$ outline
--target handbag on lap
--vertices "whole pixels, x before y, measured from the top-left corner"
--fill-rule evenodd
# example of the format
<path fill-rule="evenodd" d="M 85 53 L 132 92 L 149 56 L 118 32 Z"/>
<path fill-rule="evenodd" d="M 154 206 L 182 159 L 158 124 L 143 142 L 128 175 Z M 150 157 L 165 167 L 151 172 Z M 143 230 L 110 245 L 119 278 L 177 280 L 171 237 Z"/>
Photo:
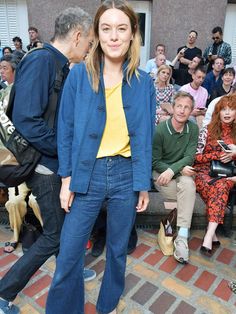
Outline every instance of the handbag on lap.
<path fill-rule="evenodd" d="M 213 177 L 215 179 L 212 179 L 209 183 L 210 185 L 222 178 L 231 177 L 236 175 L 236 168 L 234 160 L 227 163 L 224 163 L 218 160 L 212 160 L 211 163 L 210 167 L 209 176 Z"/>

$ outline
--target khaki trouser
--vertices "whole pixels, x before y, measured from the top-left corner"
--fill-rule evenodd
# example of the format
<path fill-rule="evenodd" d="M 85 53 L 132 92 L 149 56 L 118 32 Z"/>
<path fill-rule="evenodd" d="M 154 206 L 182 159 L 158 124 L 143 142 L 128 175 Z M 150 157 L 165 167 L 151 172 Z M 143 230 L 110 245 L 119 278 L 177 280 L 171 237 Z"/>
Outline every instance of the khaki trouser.
<path fill-rule="evenodd" d="M 25 201 L 25 199 L 27 195 L 30 190 L 28 188 L 25 183 L 22 184 L 18 186 L 19 195 L 15 195 L 15 188 L 9 188 L 8 190 L 9 200 L 6 202 L 5 206 L 8 212 L 9 212 L 9 216 L 10 226 L 13 231 L 13 238 L 9 241 L 12 242 L 18 242 L 19 238 L 19 235 L 24 216 L 26 215 L 27 211 L 27 205 Z M 29 199 L 28 205 L 31 207 L 35 215 L 40 222 L 41 225 L 43 225 L 39 207 L 35 198 L 32 194 L 30 194 Z"/>
<path fill-rule="evenodd" d="M 188 176 L 179 176 L 175 179 L 172 179 L 167 186 L 160 186 L 154 181 L 155 188 L 162 193 L 163 196 L 166 201 L 177 201 L 177 226 L 180 227 L 190 228 L 191 224 L 192 217 L 196 196 L 196 189 L 194 181 L 192 177 Z M 153 174 L 153 178 L 155 179 L 160 175 L 154 171 Z"/>

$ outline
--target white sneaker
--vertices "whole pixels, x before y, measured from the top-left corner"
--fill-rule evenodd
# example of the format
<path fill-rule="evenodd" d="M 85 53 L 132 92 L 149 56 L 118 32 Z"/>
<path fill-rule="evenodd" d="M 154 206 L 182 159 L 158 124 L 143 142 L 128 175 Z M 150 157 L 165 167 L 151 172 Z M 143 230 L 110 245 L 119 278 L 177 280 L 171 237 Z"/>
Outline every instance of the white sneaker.
<path fill-rule="evenodd" d="M 174 258 L 179 262 L 183 264 L 188 263 L 189 257 L 189 250 L 188 245 L 187 238 L 179 236 L 177 236 L 177 237 L 174 241 L 174 248 L 175 246 L 174 254 Z"/>

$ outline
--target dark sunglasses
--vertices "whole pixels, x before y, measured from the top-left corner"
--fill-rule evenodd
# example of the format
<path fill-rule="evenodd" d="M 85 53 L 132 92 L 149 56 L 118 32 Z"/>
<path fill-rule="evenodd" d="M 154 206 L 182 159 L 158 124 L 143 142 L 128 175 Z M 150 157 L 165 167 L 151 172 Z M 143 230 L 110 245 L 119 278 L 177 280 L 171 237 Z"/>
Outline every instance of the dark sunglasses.
<path fill-rule="evenodd" d="M 212 37 L 212 40 L 216 40 L 221 38 L 220 37 Z"/>

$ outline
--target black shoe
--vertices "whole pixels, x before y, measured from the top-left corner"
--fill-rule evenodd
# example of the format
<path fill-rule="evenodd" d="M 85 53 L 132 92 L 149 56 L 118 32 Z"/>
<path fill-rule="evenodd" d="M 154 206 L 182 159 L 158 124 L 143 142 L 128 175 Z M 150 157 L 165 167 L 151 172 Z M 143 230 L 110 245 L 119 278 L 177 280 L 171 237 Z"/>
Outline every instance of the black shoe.
<path fill-rule="evenodd" d="M 101 239 L 98 239 L 94 242 L 91 253 L 93 255 L 91 256 L 97 257 L 101 255 L 103 253 L 105 245 L 105 239 L 103 238 L 99 238 Z"/>
<path fill-rule="evenodd" d="M 221 243 L 220 241 L 212 241 L 212 248 L 216 249 L 220 247 Z"/>
<path fill-rule="evenodd" d="M 205 256 L 210 257 L 214 254 L 213 253 L 212 249 L 210 249 L 204 246 L 201 246 L 200 251 L 201 254 Z"/>
<path fill-rule="evenodd" d="M 132 230 L 130 235 L 128 244 L 127 253 L 129 255 L 133 253 L 135 251 L 138 239 L 137 231 L 136 230 L 135 225 Z"/>

